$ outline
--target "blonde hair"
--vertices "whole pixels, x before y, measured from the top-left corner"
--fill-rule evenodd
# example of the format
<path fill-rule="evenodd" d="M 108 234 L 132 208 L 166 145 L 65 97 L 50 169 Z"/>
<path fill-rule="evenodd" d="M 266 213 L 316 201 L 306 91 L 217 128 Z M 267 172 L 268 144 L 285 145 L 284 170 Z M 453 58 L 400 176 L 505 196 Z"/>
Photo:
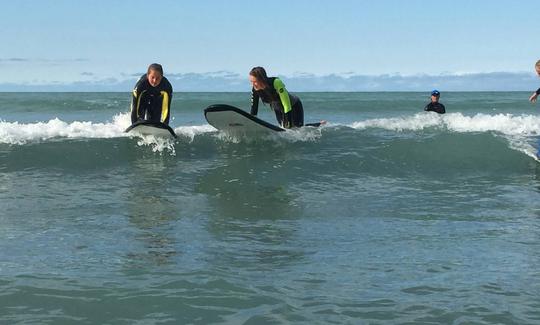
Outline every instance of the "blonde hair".
<path fill-rule="evenodd" d="M 540 69 L 540 60 L 538 60 L 535 65 L 536 70 L 537 69 Z"/>

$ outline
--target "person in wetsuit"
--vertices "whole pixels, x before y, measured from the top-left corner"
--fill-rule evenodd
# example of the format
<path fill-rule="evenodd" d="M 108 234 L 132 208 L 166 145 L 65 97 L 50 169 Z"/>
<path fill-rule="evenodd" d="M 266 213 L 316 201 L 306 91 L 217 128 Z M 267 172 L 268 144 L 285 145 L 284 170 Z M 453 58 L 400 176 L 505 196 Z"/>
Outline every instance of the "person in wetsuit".
<path fill-rule="evenodd" d="M 169 81 L 163 75 L 163 69 L 160 64 L 154 63 L 149 66 L 146 74 L 142 75 L 136 84 L 132 94 L 131 113 L 131 122 L 134 123 L 140 120 L 160 122 L 168 125 L 170 117 L 170 104 L 172 100 L 173 89 Z"/>
<path fill-rule="evenodd" d="M 540 88 L 530 96 L 529 101 L 533 103 L 535 103 L 537 100 L 537 98 L 540 94 Z M 537 75 L 540 77 L 540 60 L 538 60 L 535 65 L 535 70 Z"/>
<path fill-rule="evenodd" d="M 251 99 L 251 114 L 257 116 L 259 100 L 260 98 L 264 104 L 269 104 L 275 114 L 278 123 L 285 128 L 300 127 L 304 125 L 304 115 L 302 103 L 298 97 L 289 93 L 280 79 L 276 77 L 268 77 L 264 68 L 260 67 L 254 67 L 249 74 L 249 79 L 252 84 Z"/>
<path fill-rule="evenodd" d="M 445 112 L 445 107 L 443 104 L 439 103 L 440 93 L 438 90 L 433 90 L 431 93 L 431 102 L 429 103 L 425 106 L 424 111 L 432 111 L 440 114 L 444 114 Z"/>

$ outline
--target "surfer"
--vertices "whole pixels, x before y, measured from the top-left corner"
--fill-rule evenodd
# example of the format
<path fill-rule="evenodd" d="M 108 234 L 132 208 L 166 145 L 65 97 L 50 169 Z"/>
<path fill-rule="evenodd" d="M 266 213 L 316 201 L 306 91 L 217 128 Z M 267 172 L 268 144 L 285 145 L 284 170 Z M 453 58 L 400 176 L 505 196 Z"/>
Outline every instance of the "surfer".
<path fill-rule="evenodd" d="M 146 74 L 142 75 L 136 84 L 132 94 L 131 113 L 131 122 L 134 123 L 139 120 L 158 122 L 168 125 L 170 117 L 170 104 L 172 100 L 172 96 L 173 90 L 171 85 L 167 78 L 163 76 L 163 69 L 160 64 L 154 63 L 148 67 Z"/>
<path fill-rule="evenodd" d="M 251 100 L 251 114 L 257 116 L 258 110 L 259 98 L 264 103 L 269 104 L 275 114 L 278 123 L 285 128 L 300 127 L 304 125 L 304 115 L 302 103 L 298 97 L 289 93 L 286 89 L 284 84 L 278 77 L 268 77 L 264 67 L 254 67 L 249 74 L 249 78 L 252 85 Z"/>
<path fill-rule="evenodd" d="M 431 102 L 426 105 L 424 109 L 424 111 L 433 111 L 440 114 L 444 114 L 445 112 L 445 107 L 443 104 L 439 103 L 440 93 L 438 90 L 433 90 L 431 93 Z"/>
<path fill-rule="evenodd" d="M 540 94 L 540 88 L 530 96 L 529 101 L 533 103 L 535 103 L 537 100 L 537 98 Z M 540 77 L 540 60 L 538 60 L 535 65 L 535 70 L 538 76 Z"/>

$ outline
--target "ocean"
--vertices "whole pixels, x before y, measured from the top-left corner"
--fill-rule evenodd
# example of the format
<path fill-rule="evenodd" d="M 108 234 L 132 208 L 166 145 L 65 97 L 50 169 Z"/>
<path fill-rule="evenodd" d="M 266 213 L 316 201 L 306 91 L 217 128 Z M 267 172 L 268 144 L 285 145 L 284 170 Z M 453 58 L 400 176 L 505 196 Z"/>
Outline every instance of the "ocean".
<path fill-rule="evenodd" d="M 0 324 L 540 324 L 540 163 L 534 160 L 540 137 L 540 105 L 528 103 L 529 92 L 442 92 L 441 100 L 448 112 L 444 115 L 421 111 L 429 99 L 429 93 L 402 92 L 354 93 L 298 93 L 304 104 L 306 122 L 328 120 L 322 128 L 305 128 L 261 138 L 232 138 L 219 133 L 205 122 L 203 108 L 219 102 L 248 109 L 249 93 L 174 93 L 171 125 L 179 137 L 175 141 L 128 136 L 130 93 L 120 93 L 0 93 Z M 267 106 L 259 108 L 261 118 L 274 123 L 275 119 Z"/>

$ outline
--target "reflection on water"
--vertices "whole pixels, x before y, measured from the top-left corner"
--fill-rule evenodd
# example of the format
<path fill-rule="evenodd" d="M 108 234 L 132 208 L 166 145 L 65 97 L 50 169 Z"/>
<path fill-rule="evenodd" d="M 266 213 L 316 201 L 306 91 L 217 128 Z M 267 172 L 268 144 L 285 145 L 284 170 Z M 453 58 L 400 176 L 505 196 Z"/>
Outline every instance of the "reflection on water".
<path fill-rule="evenodd" d="M 142 158 L 133 162 L 132 178 L 127 197 L 128 206 L 127 213 L 130 222 L 140 231 L 134 237 L 143 243 L 143 251 L 131 252 L 126 254 L 130 264 L 149 265 L 161 265 L 171 263 L 171 259 L 178 254 L 175 247 L 175 239 L 169 235 L 172 222 L 178 218 L 179 213 L 177 207 L 167 194 L 167 180 L 172 166 L 169 157 L 161 157 L 151 156 L 146 158 Z M 129 265 L 125 268 L 130 269 L 134 265 Z"/>
<path fill-rule="evenodd" d="M 226 155 L 223 164 L 207 172 L 198 179 L 196 191 L 207 195 L 209 205 L 213 208 L 207 224 L 208 232 L 224 246 L 215 251 L 214 262 L 223 265 L 240 265 L 244 268 L 272 267 L 302 261 L 303 250 L 290 248 L 288 244 L 294 236 L 298 227 L 297 218 L 302 212 L 296 202 L 297 196 L 289 190 L 288 172 L 284 166 L 286 162 L 283 154 L 273 151 L 258 152 L 256 156 L 249 149 L 241 153 L 233 152 Z"/>

